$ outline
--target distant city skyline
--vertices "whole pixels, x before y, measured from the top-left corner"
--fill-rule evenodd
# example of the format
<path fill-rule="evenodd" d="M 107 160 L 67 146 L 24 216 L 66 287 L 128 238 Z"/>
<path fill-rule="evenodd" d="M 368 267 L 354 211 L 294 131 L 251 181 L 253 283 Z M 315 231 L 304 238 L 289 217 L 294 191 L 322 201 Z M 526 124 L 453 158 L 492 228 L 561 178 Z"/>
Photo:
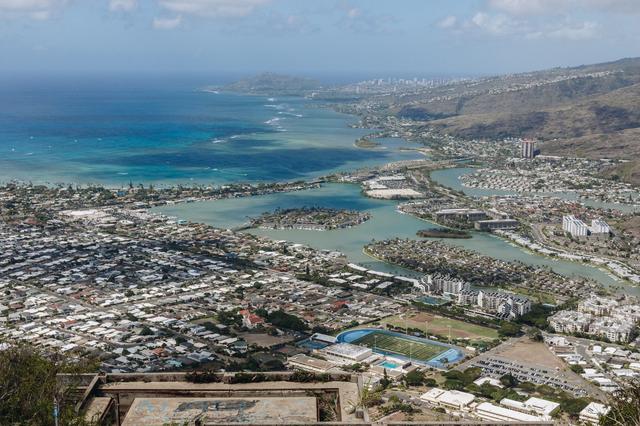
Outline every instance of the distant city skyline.
<path fill-rule="evenodd" d="M 640 56 L 640 2 L 633 0 L 431 0 L 370 1 L 358 0 L 296 1 L 290 0 L 98 0 L 85 2 L 66 0 L 0 0 L 0 71 L 151 71 L 168 72 L 187 71 L 252 72 L 269 71 L 313 74 L 332 73 L 350 73 L 371 77 L 401 75 L 405 77 L 464 76 L 506 73 L 608 61 L 624 57 Z"/>

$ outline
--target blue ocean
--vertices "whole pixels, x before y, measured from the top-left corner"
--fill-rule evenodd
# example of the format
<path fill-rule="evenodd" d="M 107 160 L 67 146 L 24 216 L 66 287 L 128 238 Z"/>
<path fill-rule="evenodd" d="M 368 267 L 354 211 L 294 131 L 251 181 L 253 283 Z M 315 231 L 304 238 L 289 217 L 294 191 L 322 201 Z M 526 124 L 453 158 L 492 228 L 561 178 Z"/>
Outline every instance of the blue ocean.
<path fill-rule="evenodd" d="M 0 80 L 0 181 L 18 180 L 36 183 L 95 183 L 118 186 L 134 183 L 162 185 L 199 183 L 218 184 L 234 182 L 281 181 L 308 178 L 403 159 L 416 158 L 418 154 L 398 149 L 409 144 L 400 140 L 386 140 L 382 149 L 368 150 L 355 147 L 353 142 L 370 130 L 349 128 L 356 119 L 325 107 L 319 102 L 302 98 L 274 98 L 218 92 L 204 88 L 221 83 L 218 77 L 117 75 L 91 76 L 50 75 L 46 76 L 3 76 Z"/>

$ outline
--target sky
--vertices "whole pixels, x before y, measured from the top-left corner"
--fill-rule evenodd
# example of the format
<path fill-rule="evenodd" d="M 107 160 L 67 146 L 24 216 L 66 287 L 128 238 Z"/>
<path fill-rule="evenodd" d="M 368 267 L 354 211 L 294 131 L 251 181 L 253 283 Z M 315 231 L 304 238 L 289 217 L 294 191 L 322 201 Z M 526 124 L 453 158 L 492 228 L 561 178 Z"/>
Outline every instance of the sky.
<path fill-rule="evenodd" d="M 21 72 L 100 71 L 217 72 L 294 72 L 312 75 L 327 73 L 352 73 L 373 76 L 463 76 L 507 73 L 601 62 L 640 55 L 640 0 L 0 0 L 0 71 Z"/>

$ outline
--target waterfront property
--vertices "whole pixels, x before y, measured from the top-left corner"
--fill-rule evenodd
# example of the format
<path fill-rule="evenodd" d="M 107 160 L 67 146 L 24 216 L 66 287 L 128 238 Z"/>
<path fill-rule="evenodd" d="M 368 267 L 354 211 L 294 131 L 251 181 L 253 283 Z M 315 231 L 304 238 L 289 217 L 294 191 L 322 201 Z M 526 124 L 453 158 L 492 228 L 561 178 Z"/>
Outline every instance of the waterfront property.
<path fill-rule="evenodd" d="M 418 364 L 427 365 L 442 368 L 447 364 L 454 363 L 464 358 L 464 353 L 459 349 L 453 346 L 426 339 L 385 330 L 373 329 L 356 329 L 343 332 L 337 336 L 338 342 L 344 342 L 366 347 L 370 348 L 376 353 L 390 356 L 401 359 L 405 359 Z"/>

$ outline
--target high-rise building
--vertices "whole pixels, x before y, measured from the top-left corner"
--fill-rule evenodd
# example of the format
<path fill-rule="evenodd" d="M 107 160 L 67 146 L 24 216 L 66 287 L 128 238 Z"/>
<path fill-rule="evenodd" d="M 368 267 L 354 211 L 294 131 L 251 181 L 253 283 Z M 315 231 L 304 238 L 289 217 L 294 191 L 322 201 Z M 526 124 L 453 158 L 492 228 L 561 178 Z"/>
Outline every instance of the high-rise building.
<path fill-rule="evenodd" d="M 535 141 L 530 139 L 523 139 L 521 142 L 521 153 L 522 158 L 526 158 L 530 159 L 534 158 L 535 154 Z"/>
<path fill-rule="evenodd" d="M 610 227 L 604 220 L 600 219 L 593 219 L 591 223 L 591 225 L 590 230 L 592 234 L 609 234 L 611 233 L 611 229 Z"/>
<path fill-rule="evenodd" d="M 573 237 L 582 236 L 587 236 L 589 233 L 589 229 L 587 225 L 582 221 L 578 219 L 572 215 L 563 216 L 563 230 L 570 233 Z"/>

